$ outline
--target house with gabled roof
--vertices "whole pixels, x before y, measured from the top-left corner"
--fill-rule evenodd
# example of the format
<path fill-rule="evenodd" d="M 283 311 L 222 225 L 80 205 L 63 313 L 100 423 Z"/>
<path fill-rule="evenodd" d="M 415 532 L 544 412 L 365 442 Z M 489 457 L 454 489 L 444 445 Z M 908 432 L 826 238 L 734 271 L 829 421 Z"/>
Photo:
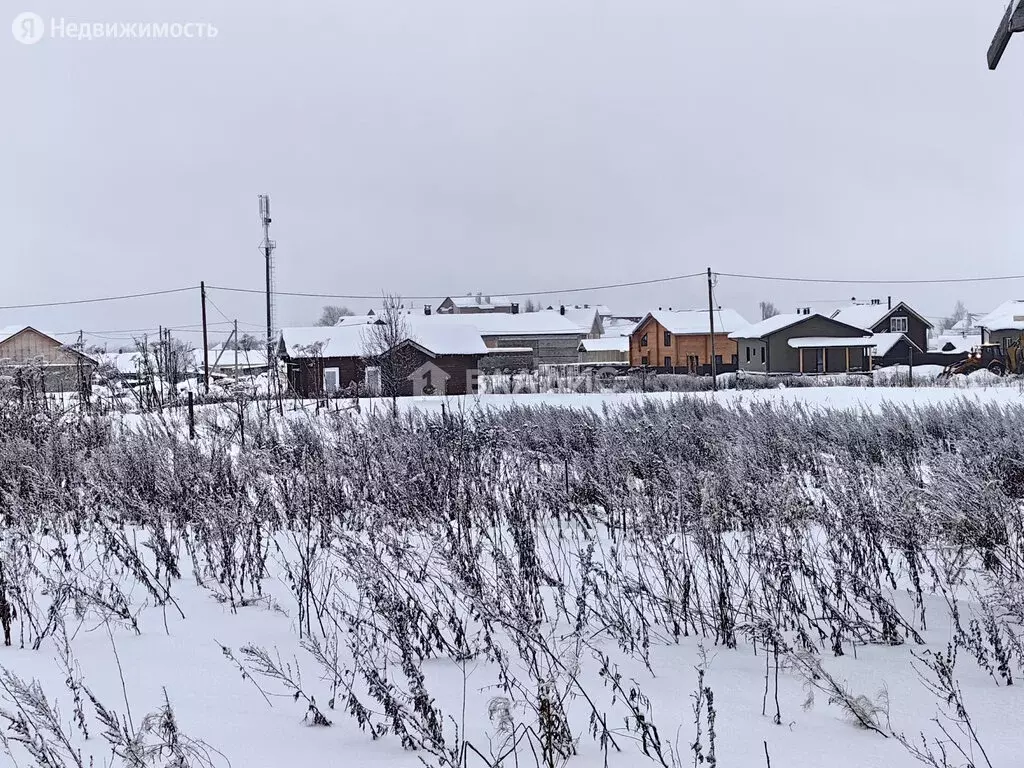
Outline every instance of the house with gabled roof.
<path fill-rule="evenodd" d="M 976 324 L 981 330 L 982 342 L 988 344 L 1000 344 L 1005 350 L 1012 341 L 1019 339 L 1024 332 L 1024 299 L 1019 300 L 1009 300 L 1003 303 L 991 312 L 977 320 Z"/>
<path fill-rule="evenodd" d="M 519 312 L 519 304 L 506 296 L 491 296 L 478 293 L 461 296 L 450 296 L 444 299 L 438 306 L 436 310 L 438 314 L 468 314 L 501 313 L 510 314 Z"/>
<path fill-rule="evenodd" d="M 629 363 L 633 366 L 652 367 L 692 373 L 710 372 L 712 359 L 711 320 L 708 310 L 659 310 L 649 312 L 638 322 L 630 335 Z M 729 333 L 748 324 L 735 310 L 719 308 L 714 311 L 714 354 L 716 371 L 729 370 L 723 366 L 736 365 L 736 343 L 729 338 Z"/>
<path fill-rule="evenodd" d="M 24 375 L 29 372 L 38 377 L 41 388 L 48 392 L 81 392 L 91 386 L 92 376 L 99 364 L 96 360 L 71 346 L 63 343 L 53 336 L 26 325 L 16 325 L 0 329 L 0 374 L 11 375 Z"/>
<path fill-rule="evenodd" d="M 480 360 L 488 351 L 476 327 L 467 323 L 432 323 L 430 317 L 402 316 L 402 339 L 387 351 L 376 350 L 381 337 L 373 330 L 384 321 L 357 322 L 347 325 L 283 328 L 279 336 L 278 355 L 287 365 L 290 388 L 303 397 L 330 395 L 367 384 L 367 370 L 379 362 L 376 358 L 391 354 L 395 370 L 394 394 L 407 395 L 424 393 L 456 395 L 465 394 L 474 387 Z"/>
<path fill-rule="evenodd" d="M 549 313 L 556 312 L 577 326 L 585 339 L 598 339 L 604 334 L 603 320 L 596 307 L 584 306 L 561 306 L 557 309 L 541 310 L 541 313 Z"/>
<path fill-rule="evenodd" d="M 808 312 L 777 315 L 739 329 L 730 334 L 729 338 L 738 345 L 738 370 L 754 373 L 834 373 L 867 370 L 870 364 L 871 349 L 875 346 L 873 335 L 863 329 L 820 314 Z"/>
<path fill-rule="evenodd" d="M 528 313 L 478 313 L 465 316 L 457 315 L 435 314 L 418 318 L 419 323 L 444 325 L 452 323 L 467 324 L 476 328 L 485 345 L 494 355 L 496 350 L 515 349 L 518 356 L 526 348 L 532 350 L 533 365 L 550 364 L 574 364 L 578 362 L 578 347 L 585 334 L 578 324 L 555 311 L 541 311 Z"/>
<path fill-rule="evenodd" d="M 869 303 L 857 304 L 837 310 L 831 314 L 831 318 L 874 334 L 903 334 L 918 350 L 928 350 L 928 335 L 934 325 L 926 318 L 903 301 L 898 302 L 894 305 L 875 300 Z"/>

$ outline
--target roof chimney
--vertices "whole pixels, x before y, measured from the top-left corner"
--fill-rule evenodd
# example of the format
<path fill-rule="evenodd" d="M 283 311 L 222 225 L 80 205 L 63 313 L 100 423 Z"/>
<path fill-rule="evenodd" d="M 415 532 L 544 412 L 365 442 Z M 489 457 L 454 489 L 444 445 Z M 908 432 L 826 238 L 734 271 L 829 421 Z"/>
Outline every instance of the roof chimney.
<path fill-rule="evenodd" d="M 424 314 L 429 317 L 432 313 L 431 305 L 427 304 L 425 305 L 424 306 Z"/>
<path fill-rule="evenodd" d="M 566 306 L 562 305 L 560 307 L 560 315 L 564 316 L 565 314 L 565 307 Z"/>
<path fill-rule="evenodd" d="M 519 314 L 519 302 L 513 302 L 510 306 L 510 312 L 514 315 Z"/>
<path fill-rule="evenodd" d="M 888 309 L 891 310 L 892 308 L 892 297 L 890 296 L 888 296 Z"/>

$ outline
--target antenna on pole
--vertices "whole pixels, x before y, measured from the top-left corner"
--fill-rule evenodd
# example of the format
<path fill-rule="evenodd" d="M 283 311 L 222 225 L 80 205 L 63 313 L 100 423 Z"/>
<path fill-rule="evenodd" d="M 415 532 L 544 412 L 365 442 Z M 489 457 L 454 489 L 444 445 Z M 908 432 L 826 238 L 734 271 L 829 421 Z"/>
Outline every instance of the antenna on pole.
<path fill-rule="evenodd" d="M 273 253 L 276 247 L 276 242 L 270 238 L 270 225 L 272 220 L 270 210 L 270 196 L 262 193 L 259 197 L 259 210 L 260 218 L 263 229 L 263 239 L 261 246 L 266 262 L 266 312 L 268 365 L 273 358 L 275 322 L 274 290 L 275 286 L 275 274 Z"/>
<path fill-rule="evenodd" d="M 988 50 L 988 64 L 990 70 L 995 70 L 1000 62 L 1013 34 L 1024 31 L 1024 0 L 1011 0 L 1008 4 Z"/>

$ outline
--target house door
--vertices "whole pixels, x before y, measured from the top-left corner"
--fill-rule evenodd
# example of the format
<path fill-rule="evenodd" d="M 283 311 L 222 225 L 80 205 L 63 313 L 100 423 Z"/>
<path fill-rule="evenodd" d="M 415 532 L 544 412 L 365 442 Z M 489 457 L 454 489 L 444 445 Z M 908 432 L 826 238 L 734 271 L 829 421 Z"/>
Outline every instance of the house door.
<path fill-rule="evenodd" d="M 825 373 L 825 350 L 820 348 L 815 350 L 816 357 L 815 358 L 815 371 L 818 373 Z"/>
<path fill-rule="evenodd" d="M 695 355 L 687 355 L 687 368 L 691 374 L 695 374 L 699 373 L 699 356 Z"/>
<path fill-rule="evenodd" d="M 334 394 L 340 389 L 340 373 L 338 368 L 325 368 L 323 374 L 323 389 L 326 394 Z"/>

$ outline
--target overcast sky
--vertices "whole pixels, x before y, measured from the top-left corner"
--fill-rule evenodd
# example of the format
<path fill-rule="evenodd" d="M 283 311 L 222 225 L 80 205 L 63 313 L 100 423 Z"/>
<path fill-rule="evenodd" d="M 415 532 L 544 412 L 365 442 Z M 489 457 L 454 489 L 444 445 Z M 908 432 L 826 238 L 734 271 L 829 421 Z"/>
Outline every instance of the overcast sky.
<path fill-rule="evenodd" d="M 656 278 L 705 270 L 816 277 L 895 279 L 1023 273 L 1024 185 L 1024 35 L 1013 42 L 998 72 L 988 72 L 984 57 L 1004 0 L 433 0 L 197 1 L 43 1 L 4 6 L 73 21 L 207 21 L 220 30 L 215 40 L 60 40 L 23 45 L 3 31 L 0 66 L 5 107 L 0 125 L 0 214 L 4 243 L 0 305 L 82 298 L 199 284 L 260 288 L 264 282 L 256 194 L 272 194 L 280 290 L 354 294 L 432 295 L 534 291 Z M 782 310 L 852 297 L 899 295 L 932 316 L 947 311 L 958 297 L 983 313 L 1005 298 L 1024 297 L 1023 284 L 895 287 L 764 283 L 721 277 L 716 300 L 753 319 L 758 299 L 772 299 Z M 25 323 L 53 330 L 116 330 L 199 323 L 197 293 L 94 305 L 0 312 L 0 326 Z M 691 307 L 706 303 L 706 283 L 691 281 L 562 297 L 636 312 L 659 306 Z M 218 309 L 254 330 L 263 322 L 262 297 L 212 291 Z M 311 323 L 323 301 L 281 298 L 278 324 Z"/>

